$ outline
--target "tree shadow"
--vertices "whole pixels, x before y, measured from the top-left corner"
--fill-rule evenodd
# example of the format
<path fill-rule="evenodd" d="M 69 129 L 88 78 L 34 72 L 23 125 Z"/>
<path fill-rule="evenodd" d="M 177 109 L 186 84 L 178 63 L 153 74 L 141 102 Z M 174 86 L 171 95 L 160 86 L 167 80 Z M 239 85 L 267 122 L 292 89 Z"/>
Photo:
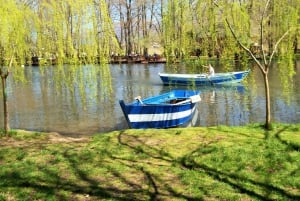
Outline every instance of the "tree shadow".
<path fill-rule="evenodd" d="M 56 152 L 52 154 L 60 154 L 65 157 L 62 159 L 68 161 L 70 169 L 69 170 L 78 177 L 74 182 L 66 176 L 62 176 L 60 172 L 50 167 L 51 165 L 47 166 L 39 164 L 32 162 L 26 162 L 29 167 L 34 167 L 34 171 L 39 172 L 37 176 L 30 176 L 30 172 L 24 173 L 24 168 L 12 168 L 8 174 L 4 174 L 0 175 L 1 184 L 2 188 L 18 188 L 22 189 L 27 188 L 33 189 L 34 192 L 48 196 L 53 196 L 60 200 L 70 200 L 70 197 L 65 197 L 62 191 L 70 193 L 74 195 L 81 195 L 84 197 L 109 198 L 113 198 L 117 200 L 123 201 L 136 200 L 129 195 L 136 193 L 135 191 L 126 191 L 112 187 L 101 187 L 101 183 L 97 180 L 92 178 L 86 172 L 81 169 L 76 167 L 81 165 L 84 161 L 78 161 L 73 159 L 79 155 L 69 154 L 67 149 L 64 153 L 58 153 Z M 23 193 L 22 197 L 20 199 L 28 200 Z M 42 175 L 48 175 L 44 179 Z M 76 182 L 76 180 L 80 180 L 80 183 Z M 138 192 L 140 190 L 135 190 Z M 31 199 L 35 200 L 34 198 Z"/>
<path fill-rule="evenodd" d="M 78 152 L 76 147 L 70 147 L 63 150 L 58 150 L 48 147 L 48 145 L 42 146 L 39 143 L 38 148 L 49 155 L 53 157 L 49 164 L 39 163 L 29 160 L 24 156 L 20 161 L 23 167 L 10 167 L 6 174 L 0 173 L 0 185 L 2 189 L 8 189 L 12 188 L 19 189 L 30 189 L 34 192 L 42 193 L 46 198 L 54 197 L 59 200 L 71 200 L 65 193 L 73 196 L 73 200 L 83 200 L 75 196 L 80 196 L 86 200 L 112 199 L 121 201 L 138 200 L 163 200 L 162 197 L 176 197 L 192 201 L 201 200 L 200 198 L 188 196 L 178 192 L 172 185 L 165 181 L 158 175 L 154 175 L 143 166 L 157 166 L 161 165 L 147 162 L 137 161 L 115 156 L 110 150 L 104 151 L 105 147 L 101 148 L 101 154 L 108 156 L 105 160 L 117 161 L 117 166 L 122 166 L 139 175 L 137 178 L 143 178 L 143 181 L 135 181 L 116 168 L 114 163 L 110 163 L 105 161 L 99 160 L 95 152 L 99 151 L 92 146 Z M 81 166 L 85 163 L 91 163 L 104 169 L 108 172 L 107 175 L 99 175 L 91 173 Z M 172 164 L 172 159 L 167 153 L 163 153 L 155 148 L 155 153 L 147 154 L 151 157 L 160 160 L 164 160 Z M 139 152 L 145 154 L 149 153 L 150 147 L 148 151 L 141 149 L 140 146 L 128 146 L 124 143 L 122 146 L 130 147 L 131 152 Z M 30 194 L 20 193 L 20 195 L 15 196 L 27 200 L 38 199 Z M 64 163 L 61 165 L 67 166 L 67 170 L 63 169 L 58 171 L 55 167 L 59 167 L 60 162 Z M 161 186 L 164 186 L 164 191 L 161 191 Z M 140 145 L 147 146 L 140 141 Z M 71 178 L 76 176 L 76 180 Z M 159 187 L 156 182 L 160 183 Z M 26 148 L 31 149 L 27 145 Z"/>
<path fill-rule="evenodd" d="M 292 141 L 287 141 L 282 138 L 282 134 L 285 133 L 283 132 L 291 129 L 290 126 L 284 126 L 283 128 L 275 133 L 275 137 L 282 143 L 285 144 L 289 149 L 290 147 L 290 150 L 298 151 L 299 153 L 300 149 L 300 144 L 293 143 Z M 268 135 L 267 133 L 266 135 Z"/>
<path fill-rule="evenodd" d="M 160 151 L 158 148 L 153 147 L 149 146 L 142 141 L 135 137 L 137 142 L 143 145 L 143 147 L 148 147 L 142 150 L 136 146 L 133 146 L 132 144 L 124 142 L 121 137 L 124 137 L 125 133 L 120 133 L 118 137 L 119 143 L 130 148 L 140 152 L 147 150 L 151 150 L 151 152 L 142 152 L 150 157 L 170 162 L 174 165 L 174 164 L 185 168 L 186 169 L 196 171 L 194 170 L 198 170 L 204 172 L 208 175 L 216 180 L 229 185 L 234 189 L 238 189 L 239 192 L 243 193 L 260 200 L 275 200 L 267 195 L 271 192 L 275 192 L 285 198 L 289 200 L 299 200 L 300 196 L 294 195 L 288 192 L 281 188 L 268 183 L 268 179 L 264 182 L 259 181 L 249 178 L 233 173 L 222 171 L 216 168 L 210 167 L 203 163 L 198 163 L 193 160 L 193 155 L 196 153 L 205 154 L 209 153 L 203 153 L 203 149 L 207 146 L 209 146 L 209 144 L 202 145 L 195 149 L 190 151 L 190 153 L 186 155 L 179 160 L 174 158 L 168 153 L 164 153 L 164 155 L 159 155 Z M 262 189 L 264 193 L 259 193 L 238 181 L 242 181 Z M 250 137 L 247 134 L 241 133 L 237 133 L 248 137 Z M 211 154 L 214 150 L 212 149 L 207 151 Z M 269 177 L 272 177 L 271 173 Z M 214 143 L 213 141 L 209 143 Z"/>
<path fill-rule="evenodd" d="M 195 160 L 195 155 L 213 154 L 215 149 L 207 149 L 214 141 L 205 144 L 201 144 L 181 157 L 175 157 L 169 152 L 157 146 L 148 143 L 142 138 L 128 134 L 124 131 L 120 131 L 116 137 L 107 137 L 100 148 L 98 144 L 90 144 L 80 150 L 76 147 L 69 146 L 63 150 L 39 144 L 39 149 L 48 153 L 47 157 L 52 157 L 52 160 L 44 159 L 49 163 L 46 164 L 28 160 L 27 155 L 23 156 L 20 162 L 21 166 L 6 166 L 6 170 L 0 173 L 0 187 L 5 189 L 10 188 L 15 188 L 19 189 L 29 188 L 46 196 L 53 197 L 60 200 L 69 200 L 71 194 L 75 200 L 91 200 L 112 199 L 121 201 L 134 200 L 172 200 L 172 198 L 194 201 L 200 201 L 205 199 L 204 195 L 211 196 L 210 191 L 198 188 L 205 194 L 201 195 L 192 195 L 187 192 L 178 190 L 178 186 L 182 187 L 185 185 L 177 175 L 169 178 L 165 177 L 166 172 L 152 171 L 151 168 L 159 170 L 167 170 L 171 167 L 176 167 L 182 171 L 188 170 L 190 171 L 201 172 L 216 181 L 227 185 L 239 192 L 247 195 L 252 198 L 260 200 L 274 200 L 268 196 L 267 192 L 273 192 L 288 200 L 300 200 L 300 196 L 293 195 L 281 188 L 267 182 L 258 181 L 239 174 L 231 172 L 207 165 L 204 161 L 200 162 Z M 116 140 L 120 147 L 120 150 L 111 150 L 112 140 Z M 264 193 L 258 192 L 239 181 L 261 188 Z M 137 157 L 130 157 L 122 155 L 123 148 L 129 152 L 131 156 L 137 155 Z M 65 167 L 58 171 L 55 167 L 60 167 L 60 161 Z M 37 174 L 32 175 L 30 171 L 24 172 L 27 167 Z M 284 129 L 276 133 L 276 137 L 280 139 L 280 134 Z M 92 164 L 92 167 L 84 168 L 83 164 Z M 38 199 L 29 194 L 28 198 Z M 68 195 L 62 193 L 66 191 Z M 75 196 L 81 196 L 81 199 Z"/>
<path fill-rule="evenodd" d="M 197 162 L 193 159 L 193 155 L 196 153 L 202 154 L 205 149 L 206 145 L 202 146 L 201 144 L 197 149 L 193 150 L 188 154 L 183 157 L 181 161 L 181 165 L 190 170 L 195 170 L 204 171 L 208 175 L 218 181 L 225 183 L 229 185 L 233 188 L 239 190 L 239 192 L 244 193 L 253 197 L 260 200 L 275 200 L 267 195 L 271 192 L 275 193 L 280 195 L 288 200 L 300 200 L 300 195 L 296 195 L 292 194 L 281 188 L 267 182 L 272 180 L 268 179 L 264 182 L 257 181 L 237 174 L 228 172 L 209 166 L 204 163 Z M 294 143 L 288 142 L 284 140 L 280 137 L 283 132 L 290 127 L 287 126 L 275 133 L 275 137 L 283 144 L 287 147 L 287 150 L 299 151 L 299 145 Z M 256 186 L 263 190 L 265 193 L 263 194 L 255 192 L 254 190 L 246 186 L 242 185 L 239 181 L 242 181 L 252 185 L 252 186 Z M 265 138 L 261 140 L 266 140 L 272 137 L 271 133 L 267 131 L 265 133 Z M 248 135 L 240 132 L 236 132 L 235 134 L 242 135 L 248 137 Z M 270 167 L 272 167 L 272 162 L 270 158 Z M 215 150 L 210 150 L 209 154 Z M 271 179 L 272 174 L 268 174 Z"/>
<path fill-rule="evenodd" d="M 200 201 L 204 199 L 198 196 L 192 196 L 186 195 L 177 191 L 172 185 L 173 184 L 164 180 L 160 175 L 156 175 L 145 169 L 143 164 L 150 165 L 153 167 L 166 166 L 166 167 L 170 166 L 179 165 L 178 161 L 169 153 L 154 146 L 150 146 L 136 136 L 128 135 L 122 130 L 118 136 L 118 143 L 133 150 L 132 152 L 145 154 L 147 156 L 152 159 L 158 159 L 156 160 L 167 162 L 164 164 L 159 164 L 151 163 L 148 161 L 139 160 L 135 160 L 113 156 L 111 157 L 115 160 L 124 161 L 128 161 L 133 162 L 140 165 L 132 166 L 130 167 L 141 171 L 145 177 L 148 182 L 149 186 L 152 190 L 146 193 L 149 195 L 150 200 L 161 200 L 160 197 L 167 197 L 169 198 L 174 197 L 179 198 L 190 201 Z M 128 143 L 124 138 L 129 139 Z M 158 187 L 157 182 L 161 184 Z M 164 190 L 161 189 L 162 185 Z"/>
<path fill-rule="evenodd" d="M 233 188 L 238 190 L 241 193 L 246 194 L 257 199 L 262 200 L 275 200 L 273 199 L 268 197 L 260 194 L 249 188 L 240 184 L 239 185 L 239 181 L 247 182 L 249 184 L 257 186 L 263 189 L 265 189 L 265 192 L 276 192 L 289 200 L 299 200 L 300 196 L 295 196 L 290 194 L 285 191 L 284 190 L 272 185 L 260 182 L 235 174 L 221 171 L 215 168 L 210 167 L 204 164 L 200 164 L 195 162 L 195 161 L 188 159 L 183 159 L 181 165 L 190 170 L 196 170 L 203 171 L 208 175 L 216 180 L 229 185 Z"/>

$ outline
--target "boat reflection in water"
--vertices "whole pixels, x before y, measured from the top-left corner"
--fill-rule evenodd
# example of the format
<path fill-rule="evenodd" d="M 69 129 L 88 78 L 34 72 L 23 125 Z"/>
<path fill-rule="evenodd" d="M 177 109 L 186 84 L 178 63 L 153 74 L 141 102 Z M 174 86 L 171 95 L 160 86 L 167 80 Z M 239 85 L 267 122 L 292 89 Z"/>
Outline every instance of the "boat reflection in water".
<path fill-rule="evenodd" d="M 198 105 L 198 109 L 200 113 L 199 117 L 200 119 L 195 126 L 205 126 L 228 125 L 240 125 L 243 120 L 249 117 L 249 110 L 247 102 L 249 102 L 251 98 L 248 94 L 249 93 L 247 89 L 243 84 L 239 83 L 239 84 L 219 86 L 206 86 L 201 88 L 201 97 L 202 101 Z"/>
<path fill-rule="evenodd" d="M 199 125 L 200 121 L 199 123 L 200 118 L 198 117 L 200 117 L 199 114 L 200 114 L 198 109 L 196 106 L 194 112 L 191 116 L 192 116 L 192 117 L 190 121 L 189 121 L 185 124 L 178 127 L 193 127 Z"/>
<path fill-rule="evenodd" d="M 221 101 L 217 99 L 218 94 L 220 97 L 220 95 L 224 96 L 222 100 L 226 99 L 226 94 L 230 93 L 231 94 L 241 95 L 245 93 L 246 89 L 244 85 L 240 83 L 234 83 L 236 84 L 228 85 L 222 85 L 210 86 L 206 86 L 202 88 L 201 89 L 203 101 L 206 103 L 217 103 L 217 101 Z M 237 97 L 236 97 L 237 99 L 239 98 Z"/>

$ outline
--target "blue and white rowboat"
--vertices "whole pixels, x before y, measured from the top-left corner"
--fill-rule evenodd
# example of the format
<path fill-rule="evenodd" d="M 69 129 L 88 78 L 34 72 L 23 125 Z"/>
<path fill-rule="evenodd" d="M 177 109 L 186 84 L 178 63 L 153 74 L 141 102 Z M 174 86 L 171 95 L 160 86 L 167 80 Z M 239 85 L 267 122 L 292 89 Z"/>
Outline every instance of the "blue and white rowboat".
<path fill-rule="evenodd" d="M 200 95 L 200 91 L 186 90 L 171 90 L 173 91 L 156 96 L 144 99 L 140 99 L 138 96 L 135 101 L 126 105 L 122 99 L 119 102 L 125 117 L 130 128 L 144 129 L 145 128 L 165 128 L 176 127 L 182 125 L 187 124 L 191 121 L 196 110 L 196 104 L 201 100 Z"/>
<path fill-rule="evenodd" d="M 224 73 L 216 73 L 212 76 L 209 75 L 204 73 L 202 74 L 175 74 L 163 73 L 159 73 L 159 75 L 164 85 L 216 85 L 227 84 L 238 83 L 240 82 L 249 74 L 250 70 L 245 71 L 230 72 Z"/>

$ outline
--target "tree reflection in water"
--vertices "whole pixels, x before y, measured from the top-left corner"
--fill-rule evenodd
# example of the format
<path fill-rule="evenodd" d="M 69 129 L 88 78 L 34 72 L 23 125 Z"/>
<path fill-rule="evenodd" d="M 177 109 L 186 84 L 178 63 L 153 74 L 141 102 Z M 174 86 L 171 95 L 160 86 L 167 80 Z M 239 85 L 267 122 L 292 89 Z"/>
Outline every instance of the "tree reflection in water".
<path fill-rule="evenodd" d="M 120 98 L 129 103 L 137 96 L 147 97 L 168 91 L 175 88 L 193 88 L 201 91 L 202 100 L 198 105 L 198 115 L 197 126 L 228 125 L 242 125 L 250 123 L 264 123 L 264 93 L 262 77 L 255 67 L 242 85 L 234 86 L 187 87 L 181 86 L 163 86 L 158 74 L 169 69 L 163 64 L 118 64 L 101 66 L 97 65 L 73 66 L 24 67 L 27 83 L 15 82 L 10 75 L 8 82 L 8 90 L 10 121 L 11 128 L 19 128 L 29 130 L 58 132 L 67 135 L 91 135 L 95 133 L 128 128 L 118 102 Z M 271 96 L 273 121 L 279 122 L 296 123 L 300 122 L 300 62 L 298 61 L 294 67 L 297 73 L 287 82 L 281 83 L 277 66 L 270 72 Z M 222 66 L 216 66 L 217 71 L 222 71 Z M 3 120 L 2 113 L 0 116 L 0 124 Z M 292 84 L 286 87 L 283 83 L 290 83 Z M 179 72 L 185 72 L 185 66 Z"/>

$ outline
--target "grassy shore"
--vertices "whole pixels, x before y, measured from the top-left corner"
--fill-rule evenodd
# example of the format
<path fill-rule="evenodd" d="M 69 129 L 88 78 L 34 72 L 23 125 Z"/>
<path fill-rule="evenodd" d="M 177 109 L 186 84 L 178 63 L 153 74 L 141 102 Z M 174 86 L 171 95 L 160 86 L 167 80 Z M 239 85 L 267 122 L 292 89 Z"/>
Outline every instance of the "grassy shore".
<path fill-rule="evenodd" d="M 92 137 L 82 138 L 67 138 L 53 133 L 47 134 L 22 131 L 11 132 L 9 136 L 1 136 L 0 141 L 0 200 L 136 200 L 189 200 L 193 201 L 206 200 L 300 200 L 300 125 L 293 125 L 275 124 L 273 131 L 266 131 L 258 125 L 254 125 L 242 127 L 220 127 L 173 129 L 157 130 L 153 129 L 145 130 L 126 130 L 96 134 Z"/>

